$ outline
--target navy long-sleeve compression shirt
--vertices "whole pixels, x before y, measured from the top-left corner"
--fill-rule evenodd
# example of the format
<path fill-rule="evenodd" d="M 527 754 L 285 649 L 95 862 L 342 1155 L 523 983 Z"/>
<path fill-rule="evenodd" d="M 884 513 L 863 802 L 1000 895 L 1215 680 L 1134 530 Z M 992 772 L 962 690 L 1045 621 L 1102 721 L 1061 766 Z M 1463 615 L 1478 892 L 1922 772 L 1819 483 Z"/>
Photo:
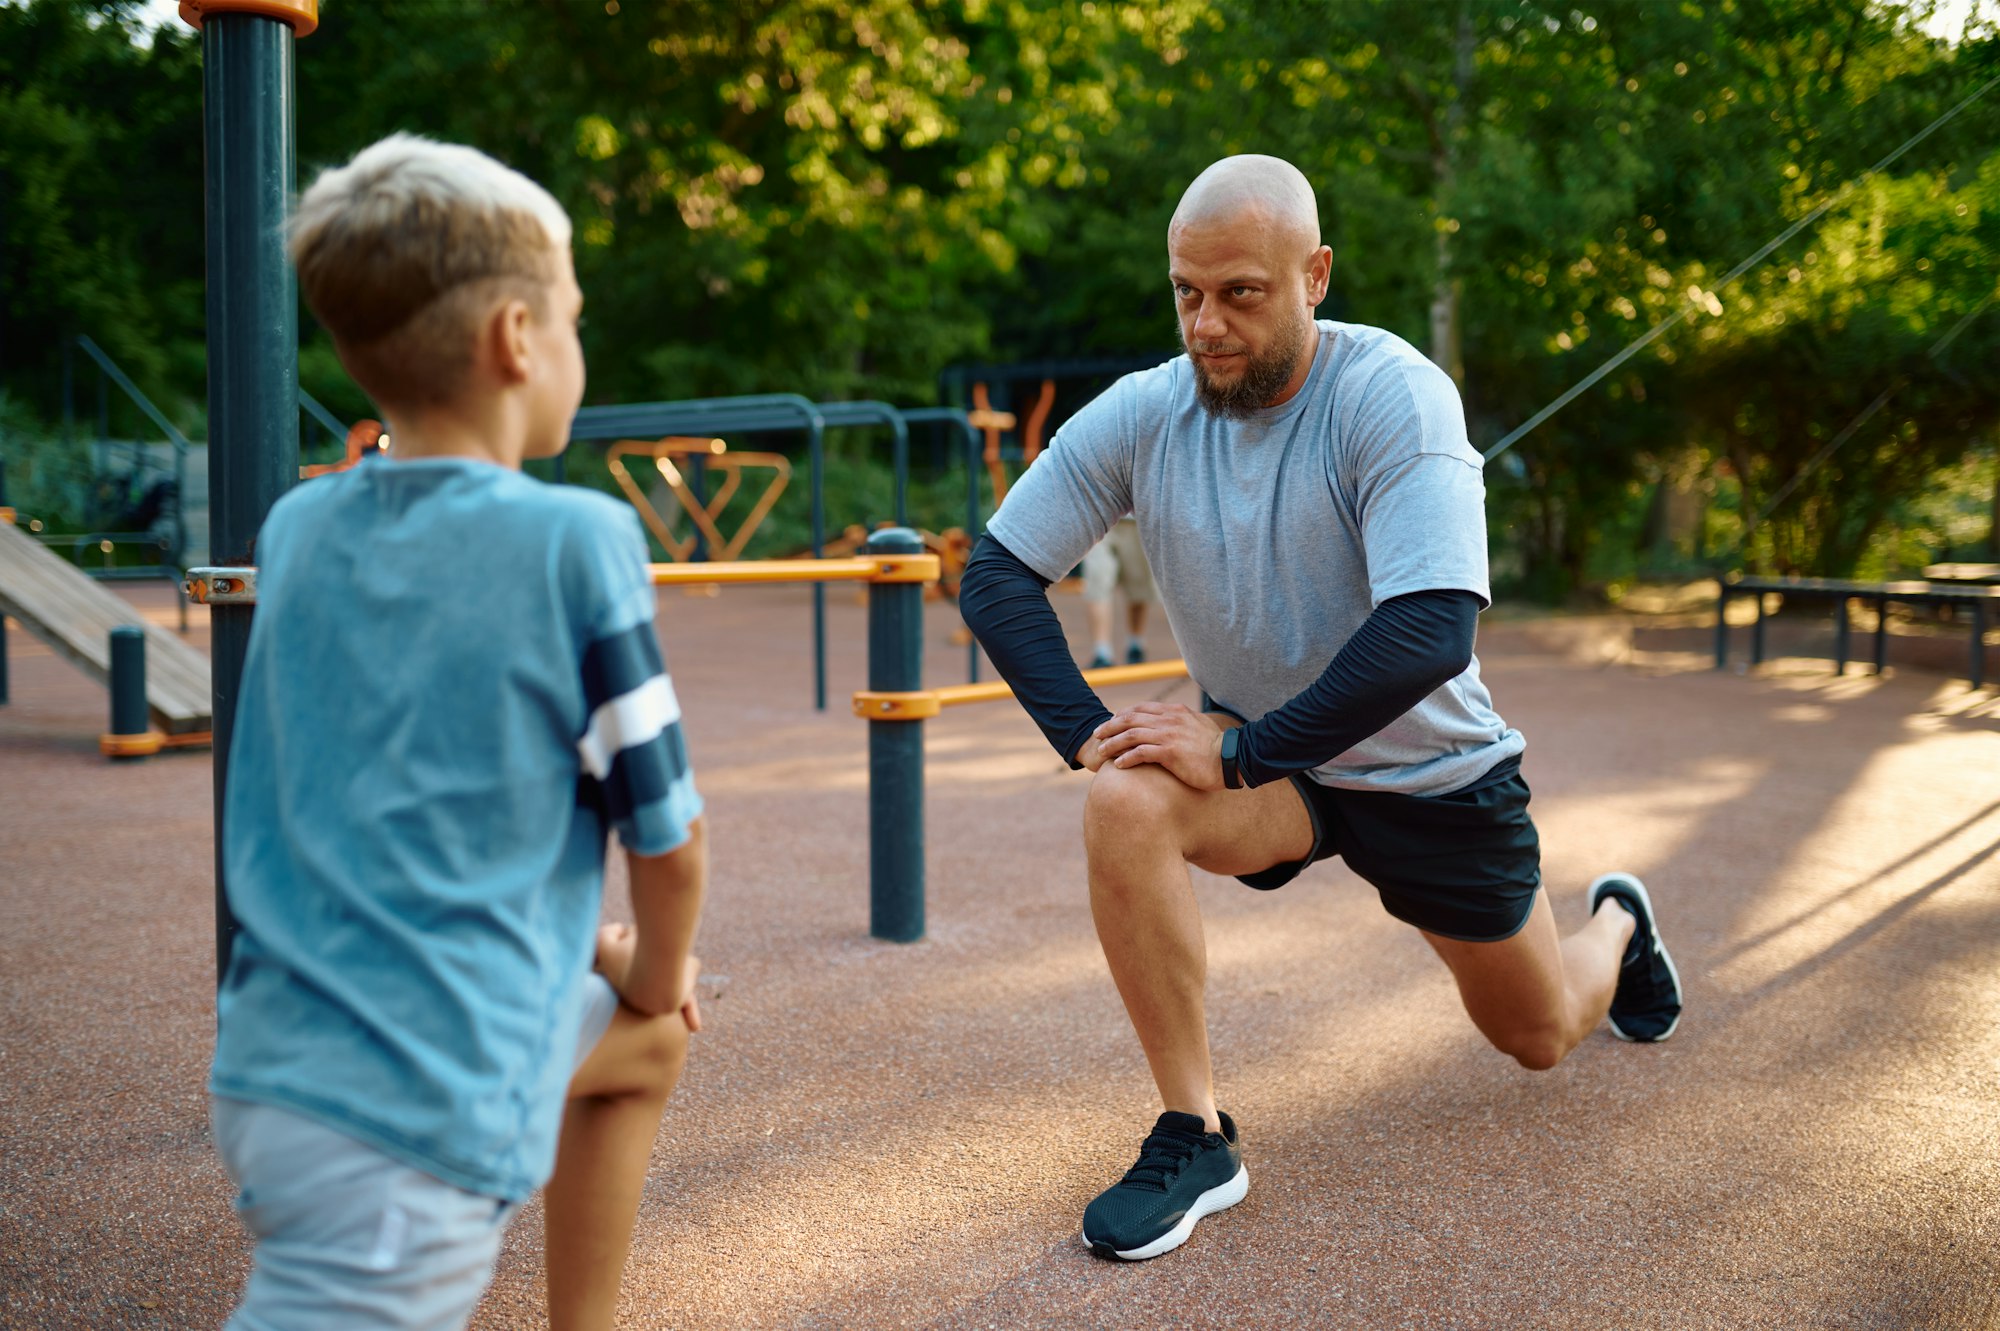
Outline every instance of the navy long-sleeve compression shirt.
<path fill-rule="evenodd" d="M 1465 670 L 1471 660 L 1480 598 L 1469 591 L 1439 589 L 1396 596 L 1378 605 L 1312 684 L 1277 709 L 1246 724 L 1238 748 L 1238 768 L 1245 785 L 1254 786 L 1322 765 L 1390 724 L 1439 687 Z M 1075 768 L 1078 751 L 1110 713 L 1085 682 L 1070 653 L 1059 619 L 1046 597 L 1048 582 L 989 534 L 981 539 L 963 574 L 959 602 L 962 614 L 1005 680 L 1055 749 Z"/>

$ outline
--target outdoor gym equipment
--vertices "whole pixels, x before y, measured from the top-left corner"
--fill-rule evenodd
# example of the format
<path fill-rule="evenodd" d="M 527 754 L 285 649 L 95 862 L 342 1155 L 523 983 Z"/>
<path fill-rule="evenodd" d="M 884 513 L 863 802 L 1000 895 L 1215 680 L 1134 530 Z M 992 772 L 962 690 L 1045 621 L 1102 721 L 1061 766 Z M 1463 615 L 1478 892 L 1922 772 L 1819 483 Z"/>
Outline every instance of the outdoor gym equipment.
<path fill-rule="evenodd" d="M 967 472 L 967 533 L 978 531 L 977 435 L 964 411 L 954 408 L 900 409 L 876 400 L 816 403 L 798 394 L 767 394 L 582 408 L 570 426 L 571 441 L 611 441 L 688 436 L 714 437 L 753 432 L 804 432 L 810 461 L 811 551 L 817 558 L 826 546 L 824 502 L 824 441 L 826 429 L 886 425 L 891 431 L 896 482 L 896 517 L 899 524 L 907 524 L 908 428 L 915 424 L 943 423 L 960 429 Z M 813 583 L 814 707 L 825 710 L 825 592 L 823 584 Z M 699 452 L 689 459 L 688 476 L 691 492 L 702 502 L 705 459 Z M 968 681 L 978 680 L 978 647 L 971 642 L 968 655 Z"/>
<path fill-rule="evenodd" d="M 1736 596 L 1749 596 L 1757 608 L 1751 638 L 1751 666 L 1762 664 L 1765 654 L 1767 599 L 1773 593 L 1784 599 L 1833 602 L 1835 675 L 1845 675 L 1850 651 L 1850 603 L 1857 599 L 1871 604 L 1877 615 L 1873 659 L 1874 674 L 1881 675 L 1886 667 L 1888 607 L 1892 603 L 1968 610 L 1968 674 L 1972 690 L 1983 688 L 1985 676 L 1985 637 L 1990 607 L 2000 607 L 2000 587 L 1975 583 L 1916 581 L 1877 582 L 1791 577 L 1765 578 L 1739 577 L 1718 580 L 1715 629 L 1715 667 L 1724 670 L 1728 659 L 1727 603 Z"/>
<path fill-rule="evenodd" d="M 900 696 L 921 690 L 921 623 L 923 586 L 939 579 L 939 560 L 923 551 L 920 538 L 908 529 L 892 528 L 875 534 L 862 557 L 651 565 L 655 585 L 797 581 L 869 583 L 869 688 Z M 870 934 L 899 943 L 918 940 L 924 933 L 923 753 L 921 727 L 876 727 L 870 734 Z M 190 569 L 186 590 L 191 600 L 217 608 L 252 609 L 257 595 L 255 567 L 235 566 Z"/>
<path fill-rule="evenodd" d="M 687 562 L 705 548 L 724 562 L 735 561 L 784 491 L 792 473 L 789 460 L 777 453 L 729 451 L 724 440 L 672 436 L 655 441 L 620 440 L 607 450 L 607 464 L 611 474 L 652 534 L 674 562 Z M 624 464 L 623 458 L 636 455 L 650 457 L 656 472 L 682 510 L 688 514 L 694 530 L 686 538 L 675 536 L 672 526 Z M 728 537 L 716 523 L 742 484 L 745 469 L 772 472 L 765 489 Z M 723 483 L 712 496 L 699 493 L 677 461 L 696 460 L 704 470 L 723 474 Z"/>
<path fill-rule="evenodd" d="M 922 537 L 908 528 L 889 528 L 873 533 L 860 556 L 850 558 L 654 564 L 650 572 L 655 586 L 783 582 L 855 582 L 869 585 L 867 688 L 852 695 L 853 713 L 869 721 L 870 931 L 874 937 L 901 942 L 920 940 L 925 930 L 924 722 L 949 707 L 1001 700 L 1013 696 L 1004 681 L 927 689 L 922 686 L 922 611 L 924 587 L 940 578 L 940 560 L 923 549 Z M 256 600 L 256 569 L 248 566 L 190 569 L 187 593 L 196 603 L 248 607 Z M 1186 677 L 1184 660 L 1084 671 L 1084 680 L 1097 687 Z"/>

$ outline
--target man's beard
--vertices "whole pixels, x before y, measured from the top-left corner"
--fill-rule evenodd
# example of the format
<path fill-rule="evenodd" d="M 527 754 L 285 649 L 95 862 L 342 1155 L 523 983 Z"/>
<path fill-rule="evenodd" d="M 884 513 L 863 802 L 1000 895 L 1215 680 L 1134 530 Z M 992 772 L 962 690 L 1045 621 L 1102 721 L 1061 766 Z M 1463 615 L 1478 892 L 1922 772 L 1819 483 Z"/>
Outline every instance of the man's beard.
<path fill-rule="evenodd" d="M 1245 419 L 1269 404 L 1289 382 L 1305 345 L 1307 333 L 1315 327 L 1310 320 L 1301 319 L 1283 329 L 1262 355 L 1246 356 L 1243 371 L 1230 383 L 1211 378 L 1209 370 L 1188 344 L 1183 326 L 1176 320 L 1177 333 L 1193 367 L 1197 399 L 1204 408 L 1226 418 Z M 1222 347 L 1210 351 L 1226 351 L 1234 348 Z"/>

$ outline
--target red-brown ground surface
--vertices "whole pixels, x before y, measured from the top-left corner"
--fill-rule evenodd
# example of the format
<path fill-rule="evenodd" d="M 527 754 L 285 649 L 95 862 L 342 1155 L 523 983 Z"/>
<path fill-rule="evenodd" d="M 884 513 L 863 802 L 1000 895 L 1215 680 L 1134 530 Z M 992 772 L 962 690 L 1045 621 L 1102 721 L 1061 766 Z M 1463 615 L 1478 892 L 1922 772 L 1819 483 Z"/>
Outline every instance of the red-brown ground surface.
<path fill-rule="evenodd" d="M 1752 677 L 1703 669 L 1706 639 L 1489 617 L 1480 650 L 1500 708 L 1531 740 L 1526 760 L 1559 922 L 1580 924 L 1588 878 L 1617 866 L 1647 878 L 1688 989 L 1687 1017 L 1669 1045 L 1629 1047 L 1599 1032 L 1553 1073 L 1530 1074 L 1482 1045 L 1428 948 L 1336 862 L 1269 896 L 1197 874 L 1208 926 L 1212 1028 L 1222 1102 L 1243 1125 L 1252 1192 L 1173 1255 L 1131 1267 L 1091 1258 L 1077 1239 L 1081 1207 L 1129 1163 L 1157 1105 L 1091 932 L 1077 824 L 1087 778 L 1064 770 L 1012 704 L 959 709 L 928 725 L 929 937 L 908 947 L 867 939 L 865 728 L 843 706 L 863 678 L 863 617 L 850 591 L 830 591 L 833 708 L 811 711 L 805 590 L 746 587 L 709 599 L 664 592 L 661 618 L 713 827 L 714 886 L 701 940 L 707 1022 L 654 1154 L 623 1304 L 629 1327 L 1996 1327 L 2000 1311 L 2000 703 L 1939 672 L 1834 680 L 1819 664 L 1788 659 Z M 96 754 L 105 694 L 12 629 L 13 700 L 0 718 L 0 1326 L 207 1327 L 219 1324 L 245 1274 L 247 1248 L 208 1140 L 203 1082 L 212 1018 L 211 759 L 199 751 L 115 766 Z M 540 1323 L 539 1211 L 513 1230 L 479 1328 Z M 946 605 L 930 620 L 929 680 L 964 679 Z M 171 598 L 148 587 L 126 593 L 170 621 Z"/>

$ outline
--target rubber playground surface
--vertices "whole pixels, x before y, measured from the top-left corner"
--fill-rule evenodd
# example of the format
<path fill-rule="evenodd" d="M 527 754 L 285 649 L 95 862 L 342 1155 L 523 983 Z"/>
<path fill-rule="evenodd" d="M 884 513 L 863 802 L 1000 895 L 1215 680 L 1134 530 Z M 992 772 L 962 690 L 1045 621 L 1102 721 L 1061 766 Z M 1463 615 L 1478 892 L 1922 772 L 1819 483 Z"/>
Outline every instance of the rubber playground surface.
<path fill-rule="evenodd" d="M 1753 677 L 1708 670 L 1700 631 L 1607 661 L 1587 632 L 1489 616 L 1479 650 L 1501 712 L 1530 738 L 1526 762 L 1557 921 L 1575 928 L 1590 877 L 1616 867 L 1645 877 L 1688 990 L 1686 1018 L 1668 1045 L 1625 1046 L 1600 1030 L 1553 1073 L 1528 1073 L 1482 1044 L 1429 949 L 1335 861 L 1270 895 L 1196 874 L 1209 931 L 1211 1024 L 1221 1102 L 1242 1124 L 1252 1189 L 1175 1254 L 1132 1266 L 1093 1258 L 1078 1240 L 1081 1208 L 1128 1165 L 1158 1106 L 1091 931 L 1078 826 L 1087 778 L 1065 771 L 1012 703 L 956 709 L 928 724 L 929 937 L 908 947 L 867 939 L 866 727 L 845 706 L 863 678 L 864 617 L 851 589 L 829 588 L 830 710 L 811 711 L 806 589 L 751 586 L 708 598 L 662 592 L 661 621 L 711 822 L 715 874 L 700 944 L 706 1021 L 654 1153 L 622 1306 L 629 1327 L 999 1327 L 1988 1328 L 2000 1326 L 2000 700 L 1928 670 L 1835 680 L 1820 663 L 1784 658 Z M 202 751 L 113 766 L 96 753 L 105 692 L 17 630 L 9 634 L 13 697 L 0 728 L 0 1327 L 215 1327 L 246 1273 L 246 1243 L 209 1144 L 203 1086 L 212 1022 L 211 759 Z M 540 1324 L 540 1211 L 514 1228 L 476 1327 Z M 927 681 L 965 679 L 950 606 L 931 605 Z M 170 594 L 155 585 L 123 591 L 170 623 Z M 1195 694 L 1183 685 L 1125 688 L 1118 700 Z M 1058 598 L 1077 641 L 1081 604 Z"/>

